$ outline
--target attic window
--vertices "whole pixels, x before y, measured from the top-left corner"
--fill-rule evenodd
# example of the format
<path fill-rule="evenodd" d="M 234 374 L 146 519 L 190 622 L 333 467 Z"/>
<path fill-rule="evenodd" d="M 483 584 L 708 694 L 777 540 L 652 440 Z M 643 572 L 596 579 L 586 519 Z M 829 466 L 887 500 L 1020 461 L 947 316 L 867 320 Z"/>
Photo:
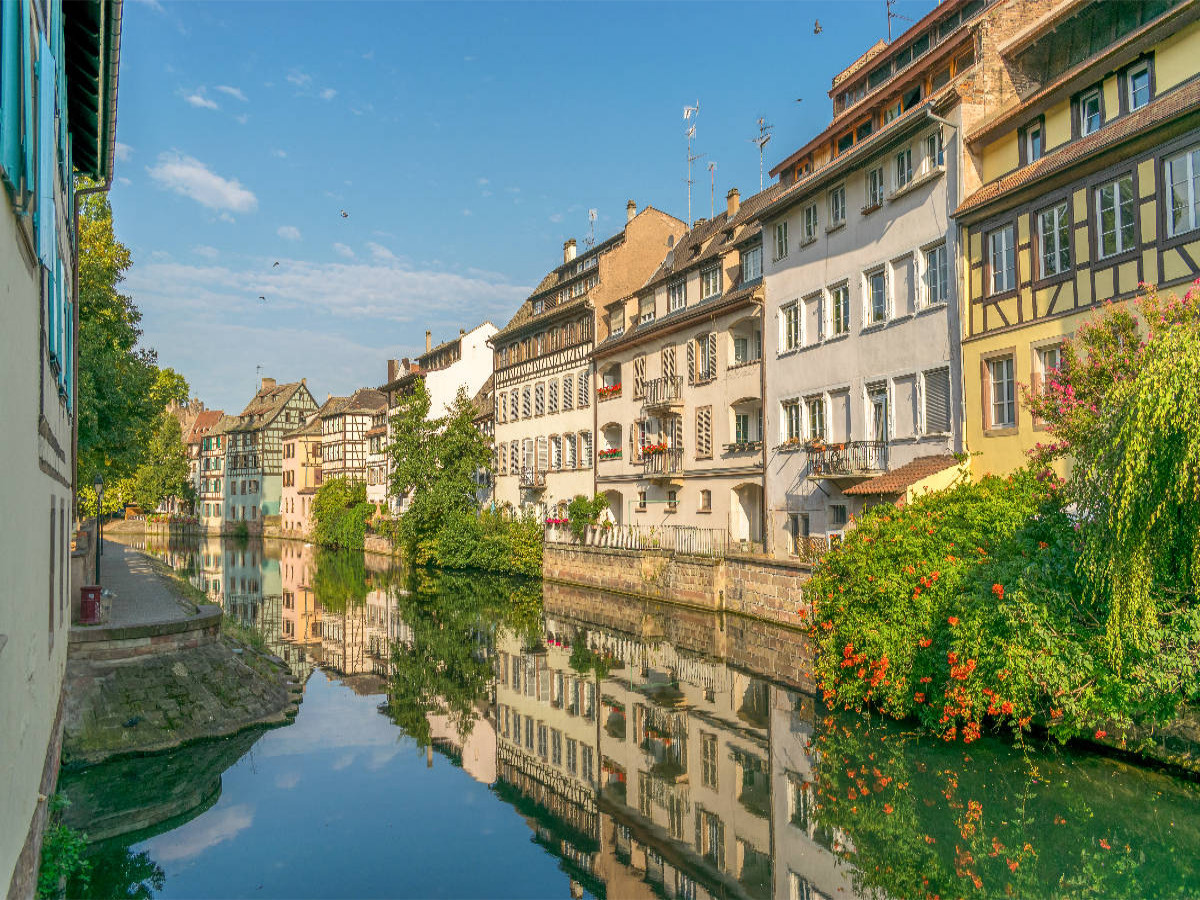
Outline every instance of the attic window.
<path fill-rule="evenodd" d="M 532 303 L 532 315 L 540 315 L 544 310 L 544 300 L 540 298 L 534 300 Z"/>

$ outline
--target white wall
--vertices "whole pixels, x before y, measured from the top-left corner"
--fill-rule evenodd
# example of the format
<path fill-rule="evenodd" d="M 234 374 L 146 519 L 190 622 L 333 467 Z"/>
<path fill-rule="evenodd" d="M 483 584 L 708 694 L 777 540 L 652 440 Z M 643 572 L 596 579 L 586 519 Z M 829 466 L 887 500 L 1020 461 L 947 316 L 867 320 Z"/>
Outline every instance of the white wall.
<path fill-rule="evenodd" d="M 469 400 L 473 398 L 492 374 L 493 362 L 493 351 L 485 342 L 499 330 L 490 322 L 485 322 L 460 338 L 461 358 L 444 369 L 429 372 L 425 377 L 426 387 L 431 399 L 430 415 L 435 417 L 444 415 L 453 402 L 459 387 L 465 388 Z"/>

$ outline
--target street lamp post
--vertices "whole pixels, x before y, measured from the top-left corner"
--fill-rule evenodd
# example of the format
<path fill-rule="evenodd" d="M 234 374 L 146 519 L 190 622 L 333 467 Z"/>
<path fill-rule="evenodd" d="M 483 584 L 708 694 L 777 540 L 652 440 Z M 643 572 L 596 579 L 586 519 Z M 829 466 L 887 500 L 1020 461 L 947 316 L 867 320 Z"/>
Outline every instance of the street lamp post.
<path fill-rule="evenodd" d="M 97 542 L 95 558 L 95 584 L 100 586 L 100 557 L 102 550 L 102 520 L 101 516 L 102 508 L 102 498 L 104 490 L 104 482 L 101 474 L 97 473 L 94 480 L 94 487 L 96 496 L 97 508 L 96 518 L 97 526 Z"/>

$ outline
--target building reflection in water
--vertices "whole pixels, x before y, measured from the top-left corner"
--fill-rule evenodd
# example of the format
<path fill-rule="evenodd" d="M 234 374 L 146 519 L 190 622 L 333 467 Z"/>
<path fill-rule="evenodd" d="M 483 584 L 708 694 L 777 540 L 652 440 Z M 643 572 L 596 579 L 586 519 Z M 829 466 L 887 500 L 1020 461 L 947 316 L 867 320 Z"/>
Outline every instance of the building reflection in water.
<path fill-rule="evenodd" d="M 850 848 L 847 837 L 822 829 L 815 820 L 814 700 L 798 676 L 780 683 L 749 672 L 752 663 L 787 679 L 802 651 L 796 633 L 766 625 L 722 622 L 717 616 L 546 584 L 541 634 L 534 637 L 481 620 L 472 627 L 472 656 L 491 665 L 492 691 L 473 698 L 468 722 L 433 703 L 425 712 L 429 748 L 453 761 L 520 812 L 536 841 L 559 860 L 573 896 L 640 898 L 799 900 L 854 896 L 850 868 L 838 855 Z M 402 592 L 385 562 L 323 553 L 297 541 L 235 543 L 210 539 L 176 546 L 151 542 L 144 548 L 165 558 L 241 624 L 256 629 L 303 683 L 317 665 L 361 695 L 385 695 L 394 672 L 393 653 L 427 652 L 400 611 Z"/>

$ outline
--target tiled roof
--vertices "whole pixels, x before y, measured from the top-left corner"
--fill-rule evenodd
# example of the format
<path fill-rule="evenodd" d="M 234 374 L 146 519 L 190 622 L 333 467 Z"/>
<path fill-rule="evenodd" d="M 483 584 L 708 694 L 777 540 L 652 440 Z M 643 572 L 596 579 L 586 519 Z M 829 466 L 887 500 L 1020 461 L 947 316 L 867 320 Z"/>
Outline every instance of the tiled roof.
<path fill-rule="evenodd" d="M 303 381 L 262 387 L 238 417 L 237 427 L 227 429 L 233 431 L 255 431 L 271 423 L 296 393 L 304 387 Z"/>
<path fill-rule="evenodd" d="M 185 443 L 196 443 L 218 423 L 224 414 L 222 410 L 204 410 L 198 414 L 189 432 Z"/>
<path fill-rule="evenodd" d="M 494 375 L 490 375 L 472 400 L 472 404 L 476 409 L 475 420 L 482 419 L 494 414 Z"/>
<path fill-rule="evenodd" d="M 965 200 L 953 214 L 957 217 L 972 212 L 1010 193 L 1081 162 L 1086 158 L 1103 153 L 1116 145 L 1138 137 L 1151 129 L 1171 120 L 1200 109 L 1200 79 L 1193 80 L 1156 99 L 1140 109 L 1121 118 L 1090 135 L 1073 141 L 1038 160 L 984 186 Z"/>
<path fill-rule="evenodd" d="M 386 408 L 386 398 L 382 392 L 374 388 L 360 388 L 349 398 L 342 412 L 358 414 L 371 414 L 379 412 Z"/>
<path fill-rule="evenodd" d="M 382 392 L 386 392 L 395 390 L 416 378 L 424 376 L 424 372 L 417 364 L 412 363 L 408 372 L 401 373 L 394 379 L 380 386 L 378 390 Z"/>
<path fill-rule="evenodd" d="M 222 414 L 217 422 L 209 429 L 208 434 L 211 436 L 228 433 L 237 429 L 240 421 L 238 417 Z"/>
<path fill-rule="evenodd" d="M 956 456 L 945 454 L 920 457 L 876 478 L 853 485 L 843 490 L 844 495 L 863 496 L 892 495 L 902 493 L 914 484 L 925 478 L 960 464 L 959 460 Z"/>
<path fill-rule="evenodd" d="M 705 300 L 668 313 L 647 323 L 641 323 L 617 336 L 609 338 L 595 346 L 593 354 L 599 356 L 606 354 L 626 345 L 635 344 L 653 334 L 670 329 L 674 326 L 698 319 L 705 319 L 752 296 L 762 285 L 762 278 L 757 278 L 752 281 Z"/>
<path fill-rule="evenodd" d="M 387 428 L 385 424 L 368 429 L 364 434 L 364 438 L 369 438 L 386 434 Z"/>

